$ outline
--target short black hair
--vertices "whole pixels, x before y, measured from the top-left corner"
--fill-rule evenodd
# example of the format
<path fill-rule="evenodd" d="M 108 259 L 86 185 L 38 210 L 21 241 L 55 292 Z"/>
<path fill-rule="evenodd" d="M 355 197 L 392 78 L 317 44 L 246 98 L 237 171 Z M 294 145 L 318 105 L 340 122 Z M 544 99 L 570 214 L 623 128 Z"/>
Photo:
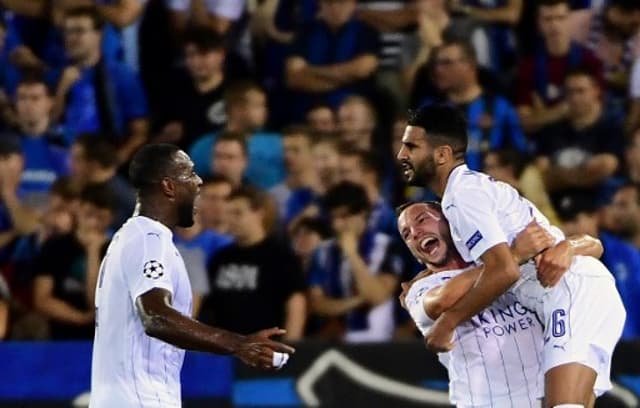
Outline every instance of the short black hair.
<path fill-rule="evenodd" d="M 565 76 L 565 84 L 569 78 L 576 77 L 585 77 L 589 78 L 592 83 L 599 88 L 601 87 L 600 81 L 598 76 L 591 67 L 586 65 L 582 64 L 568 70 Z"/>
<path fill-rule="evenodd" d="M 173 169 L 173 158 L 180 149 L 177 145 L 160 143 L 158 144 L 149 144 L 144 146 L 136 152 L 129 166 L 129 178 L 134 188 L 140 191 L 150 188 L 160 183 L 164 177 L 167 177 Z"/>
<path fill-rule="evenodd" d="M 241 186 L 233 190 L 227 198 L 227 201 L 238 199 L 246 199 L 249 203 L 250 208 L 253 210 L 257 210 L 265 208 L 265 204 L 268 198 L 265 192 L 255 187 L 244 185 L 246 186 Z"/>
<path fill-rule="evenodd" d="M 42 85 L 45 89 L 48 96 L 54 95 L 50 86 L 44 78 L 40 70 L 32 69 L 21 71 L 22 75 L 17 84 L 16 89 L 25 86 Z"/>
<path fill-rule="evenodd" d="M 640 10 L 640 3 L 636 0 L 609 0 L 606 6 L 607 9 L 615 7 L 627 12 L 631 12 Z"/>
<path fill-rule="evenodd" d="M 355 147 L 349 143 L 345 145 L 341 145 L 339 153 L 342 156 L 353 157 L 357 157 L 361 168 L 367 172 L 373 172 L 378 182 L 382 179 L 384 169 L 383 162 L 378 154 L 372 151 Z"/>
<path fill-rule="evenodd" d="M 235 142 L 239 144 L 243 153 L 245 157 L 248 157 L 248 144 L 247 140 L 249 136 L 246 133 L 233 131 L 224 131 L 219 134 L 216 138 L 214 142 L 214 146 L 221 142 Z"/>
<path fill-rule="evenodd" d="M 298 136 L 302 136 L 307 139 L 311 142 L 313 132 L 314 131 L 307 126 L 303 124 L 293 124 L 285 127 L 281 132 L 283 138 L 288 137 Z"/>
<path fill-rule="evenodd" d="M 115 146 L 111 143 L 109 137 L 101 134 L 96 134 L 86 133 L 79 135 L 73 143 L 81 147 L 82 147 L 86 160 L 99 163 L 101 167 L 106 168 L 117 166 L 118 162 Z"/>
<path fill-rule="evenodd" d="M 369 200 L 365 189 L 361 185 L 349 182 L 340 182 L 328 190 L 325 194 L 322 200 L 323 206 L 328 213 L 338 208 L 347 207 L 349 214 L 355 214 L 363 212 L 369 212 L 371 209 L 371 204 Z"/>
<path fill-rule="evenodd" d="M 477 58 L 477 54 L 473 46 L 468 42 L 458 38 L 445 38 L 441 45 L 439 45 L 435 51 L 435 55 L 443 49 L 449 47 L 457 47 L 461 50 L 464 57 L 470 62 L 474 65 L 478 64 Z"/>
<path fill-rule="evenodd" d="M 226 177 L 222 175 L 218 174 L 212 174 L 210 175 L 206 175 L 201 177 L 202 181 L 202 186 L 210 185 L 223 184 L 227 184 L 232 185 L 231 181 Z"/>
<path fill-rule="evenodd" d="M 56 179 L 51 186 L 49 192 L 52 195 L 58 196 L 67 201 L 76 199 L 80 196 L 80 192 L 76 183 L 68 176 L 63 176 Z"/>
<path fill-rule="evenodd" d="M 566 4 L 571 9 L 571 5 L 570 0 L 538 0 L 537 3 L 537 8 L 539 11 L 541 7 L 551 7 L 556 6 L 562 4 Z"/>
<path fill-rule="evenodd" d="M 436 201 L 408 201 L 396 207 L 395 212 L 397 217 L 399 217 L 402 212 L 409 207 L 419 204 L 424 204 L 431 208 L 436 210 L 440 213 L 442 213 L 442 208 L 440 203 Z"/>
<path fill-rule="evenodd" d="M 330 228 L 326 221 L 319 217 L 304 217 L 295 222 L 291 229 L 291 235 L 295 235 L 301 230 L 305 229 L 317 233 L 323 240 L 330 238 L 332 233 Z"/>
<path fill-rule="evenodd" d="M 191 27 L 185 31 L 182 40 L 183 47 L 187 47 L 189 45 L 193 45 L 201 52 L 205 52 L 215 50 L 224 50 L 226 45 L 224 37 L 219 34 L 215 31 L 209 28 L 203 27 Z"/>
<path fill-rule="evenodd" d="M 513 168 L 514 176 L 519 179 L 529 163 L 528 159 L 525 155 L 518 151 L 514 149 L 508 148 L 491 151 L 488 151 L 485 155 L 485 157 L 490 154 L 495 154 L 497 159 L 500 166 L 510 166 Z"/>
<path fill-rule="evenodd" d="M 408 125 L 422 128 L 426 133 L 427 138 L 429 142 L 433 147 L 437 147 L 447 145 L 451 147 L 456 158 L 464 158 L 467 147 L 467 122 L 461 111 L 457 107 L 447 104 L 426 104 L 415 110 L 409 112 Z"/>
<path fill-rule="evenodd" d="M 105 24 L 105 21 L 95 6 L 78 6 L 70 9 L 66 11 L 64 15 L 64 19 L 87 17 L 92 20 L 93 28 L 97 30 L 101 31 Z"/>
<path fill-rule="evenodd" d="M 595 213 L 602 204 L 593 198 L 597 196 L 595 189 L 567 189 L 551 194 L 551 200 L 557 214 L 561 221 L 568 222 L 575 220 L 579 214 L 585 213 L 590 215 Z"/>
<path fill-rule="evenodd" d="M 113 190 L 105 183 L 93 183 L 84 187 L 80 193 L 79 197 L 80 201 L 89 203 L 100 209 L 107 209 L 113 213 L 117 213 L 117 201 Z"/>

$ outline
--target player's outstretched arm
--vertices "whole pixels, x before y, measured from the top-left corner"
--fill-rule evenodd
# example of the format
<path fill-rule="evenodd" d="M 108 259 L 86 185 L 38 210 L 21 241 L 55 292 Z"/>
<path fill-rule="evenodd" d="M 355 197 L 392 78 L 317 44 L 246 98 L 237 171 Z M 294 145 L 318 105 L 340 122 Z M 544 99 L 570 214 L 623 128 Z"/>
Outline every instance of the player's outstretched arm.
<path fill-rule="evenodd" d="M 136 298 L 136 306 L 146 334 L 150 336 L 166 342 L 183 349 L 210 352 L 218 354 L 231 354 L 241 359 L 245 364 L 266 369 L 273 369 L 273 352 L 288 353 L 296 352 L 293 348 L 289 346 L 269 339 L 275 335 L 283 335 L 285 331 L 277 328 L 267 329 L 251 335 L 245 336 L 225 330 L 209 326 L 183 315 L 171 307 L 171 295 L 169 291 L 155 287 Z"/>

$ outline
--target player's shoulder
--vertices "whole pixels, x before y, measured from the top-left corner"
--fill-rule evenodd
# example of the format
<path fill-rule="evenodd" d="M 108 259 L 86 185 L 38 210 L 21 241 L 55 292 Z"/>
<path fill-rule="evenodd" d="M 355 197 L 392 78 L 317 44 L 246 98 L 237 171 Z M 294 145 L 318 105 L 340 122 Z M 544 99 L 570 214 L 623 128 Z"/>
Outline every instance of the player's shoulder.
<path fill-rule="evenodd" d="M 148 218 L 139 216 L 130 218 L 123 226 L 119 232 L 129 241 L 147 242 L 156 240 L 159 242 L 172 241 L 172 233 L 167 227 L 156 221 Z"/>

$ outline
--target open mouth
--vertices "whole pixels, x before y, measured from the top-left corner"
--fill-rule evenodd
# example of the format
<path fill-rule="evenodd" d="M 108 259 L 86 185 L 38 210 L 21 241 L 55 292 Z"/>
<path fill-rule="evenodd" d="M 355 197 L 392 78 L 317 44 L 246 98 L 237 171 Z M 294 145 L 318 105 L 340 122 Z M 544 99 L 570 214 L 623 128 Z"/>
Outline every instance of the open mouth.
<path fill-rule="evenodd" d="M 413 173 L 414 172 L 413 167 L 410 163 L 406 161 L 402 161 L 401 164 L 401 166 L 403 173 L 404 176 L 407 177 L 411 176 Z"/>
<path fill-rule="evenodd" d="M 420 249 L 425 253 L 429 255 L 434 255 L 437 250 L 439 247 L 439 241 L 437 238 L 433 237 L 425 237 L 420 243 Z"/>

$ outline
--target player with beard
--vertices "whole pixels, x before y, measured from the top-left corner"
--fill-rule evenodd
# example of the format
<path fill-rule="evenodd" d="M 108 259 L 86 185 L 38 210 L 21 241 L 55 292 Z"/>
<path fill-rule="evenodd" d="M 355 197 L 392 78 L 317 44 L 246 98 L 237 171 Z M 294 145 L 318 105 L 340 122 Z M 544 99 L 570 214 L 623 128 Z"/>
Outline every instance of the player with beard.
<path fill-rule="evenodd" d="M 469 170 L 465 163 L 467 140 L 467 124 L 459 112 L 451 106 L 427 105 L 414 112 L 408 123 L 397 158 L 401 163 L 404 175 L 409 183 L 429 188 L 442 199 L 443 214 L 449 222 L 452 239 L 463 260 L 480 264 L 482 269 L 476 282 L 450 309 L 440 314 L 425 336 L 426 346 L 435 351 L 447 351 L 453 347 L 452 340 L 456 327 L 474 316 L 511 288 L 523 304 L 543 318 L 545 328 L 542 365 L 545 376 L 545 407 L 583 407 L 593 405 L 594 397 L 611 388 L 610 367 L 613 350 L 621 335 L 626 313 L 612 275 L 596 258 L 582 256 L 558 257 L 559 253 L 572 247 L 560 230 L 552 226 L 533 204 L 519 195 L 515 189 L 482 173 Z M 554 236 L 556 244 L 536 257 L 536 262 L 529 262 L 519 267 L 511 255 L 509 246 L 517 235 L 534 220 Z"/>
<path fill-rule="evenodd" d="M 543 394 L 543 380 L 540 357 L 543 345 L 543 326 L 534 313 L 523 307 L 512 292 L 507 291 L 488 307 L 456 328 L 454 339 L 456 346 L 451 351 L 439 354 L 440 361 L 448 370 L 450 382 L 449 386 L 451 402 L 457 406 L 470 407 L 540 407 Z M 438 203 L 427 202 L 423 203 L 408 203 L 399 209 L 398 228 L 405 243 L 416 259 L 426 266 L 427 270 L 419 274 L 410 282 L 402 284 L 403 290 L 400 301 L 410 314 L 419 330 L 425 334 L 439 315 L 450 307 L 473 286 L 480 272 L 473 264 L 463 260 L 452 242 L 448 224 Z M 517 236 L 510 249 L 518 263 L 533 256 L 553 244 L 553 237 L 536 223 L 532 223 Z M 591 255 L 598 257 L 602 254 L 602 244 L 587 235 L 572 240 L 576 253 Z M 481 381 L 472 379 L 487 378 L 491 384 L 489 388 Z"/>
<path fill-rule="evenodd" d="M 271 336 L 284 334 L 284 330 L 273 328 L 246 336 L 205 325 L 191 318 L 192 293 L 184 263 L 173 243 L 171 230 L 175 227 L 189 227 L 193 225 L 194 205 L 202 180 L 194 171 L 192 159 L 176 146 L 165 144 L 156 144 L 143 147 L 134 157 L 129 168 L 129 175 L 138 196 L 137 213 L 127 221 L 115 235 L 101 264 L 95 298 L 96 316 L 92 368 L 91 407 L 181 407 L 180 372 L 184 356 L 184 349 L 234 355 L 250 366 L 266 369 L 280 368 L 294 350 L 289 346 L 270 340 Z"/>

